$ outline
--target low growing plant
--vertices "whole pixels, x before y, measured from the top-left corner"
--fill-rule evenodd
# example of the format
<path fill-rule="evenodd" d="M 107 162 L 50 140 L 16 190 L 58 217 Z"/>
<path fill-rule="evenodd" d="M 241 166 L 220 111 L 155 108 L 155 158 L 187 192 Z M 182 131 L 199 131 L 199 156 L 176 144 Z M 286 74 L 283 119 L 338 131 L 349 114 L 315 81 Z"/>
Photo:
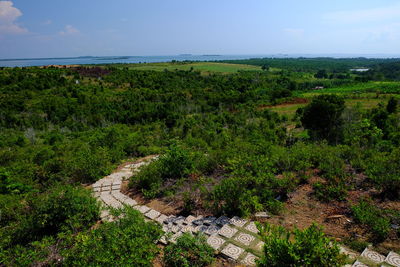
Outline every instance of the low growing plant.
<path fill-rule="evenodd" d="M 383 214 L 382 210 L 374 206 L 371 202 L 366 200 L 362 200 L 356 205 L 352 206 L 352 210 L 355 221 L 368 227 L 373 235 L 373 241 L 377 242 L 381 242 L 387 238 L 390 231 L 390 220 Z"/>
<path fill-rule="evenodd" d="M 340 253 L 340 250 L 336 242 L 327 237 L 322 231 L 322 229 L 315 224 L 314 224 L 304 230 L 296 229 L 292 231 L 287 230 L 281 226 L 265 225 L 264 227 L 260 227 L 262 239 L 265 243 L 262 257 L 257 263 L 258 266 L 297 266 L 343 266 L 346 260 L 345 256 Z"/>
<path fill-rule="evenodd" d="M 214 252 L 213 248 L 208 245 L 206 241 L 206 237 L 202 234 L 195 236 L 189 233 L 185 233 L 177 239 L 176 244 L 172 243 L 165 248 L 164 253 L 164 262 L 166 266 L 173 267 L 201 267 L 210 265 L 214 259 Z"/>

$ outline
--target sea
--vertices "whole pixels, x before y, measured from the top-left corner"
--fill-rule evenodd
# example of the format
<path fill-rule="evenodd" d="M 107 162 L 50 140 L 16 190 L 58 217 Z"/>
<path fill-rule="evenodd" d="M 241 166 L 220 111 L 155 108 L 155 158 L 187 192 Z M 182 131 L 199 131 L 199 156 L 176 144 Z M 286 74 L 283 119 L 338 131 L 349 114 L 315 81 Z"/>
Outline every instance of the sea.
<path fill-rule="evenodd" d="M 214 61 L 225 60 L 244 59 L 264 57 L 266 55 L 194 55 L 190 55 L 186 54 L 184 55 L 160 56 L 106 56 L 102 57 L 96 56 L 71 57 L 57 58 L 34 58 L 12 59 L 0 59 L 0 67 L 21 67 L 36 66 L 59 65 L 68 65 L 101 64 L 131 63 L 144 63 L 165 62 L 169 62 L 174 60 L 179 61 Z"/>
<path fill-rule="evenodd" d="M 368 58 L 399 58 L 400 55 L 376 54 L 357 55 L 355 54 L 298 54 L 286 54 L 240 55 L 202 55 L 183 54 L 179 55 L 159 56 L 91 56 L 71 57 L 49 58 L 31 58 L 9 59 L 0 59 L 0 67 L 23 67 L 36 66 L 59 65 L 66 65 L 105 64 L 128 63 L 144 63 L 165 62 L 169 62 L 174 60 L 179 61 L 214 61 L 231 60 L 257 58 L 283 58 L 312 57 L 322 57 L 345 58 L 365 57 Z"/>

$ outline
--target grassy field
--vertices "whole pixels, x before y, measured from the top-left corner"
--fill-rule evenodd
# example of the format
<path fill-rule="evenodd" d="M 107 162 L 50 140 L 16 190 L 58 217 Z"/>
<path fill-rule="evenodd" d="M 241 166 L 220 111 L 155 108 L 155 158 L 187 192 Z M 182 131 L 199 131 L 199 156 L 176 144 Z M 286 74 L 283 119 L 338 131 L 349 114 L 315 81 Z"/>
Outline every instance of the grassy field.
<path fill-rule="evenodd" d="M 386 103 L 387 99 L 380 98 L 376 99 L 370 99 L 366 98 L 368 99 L 347 99 L 345 100 L 346 106 L 350 107 L 354 107 L 358 105 L 363 109 L 370 109 L 375 107 L 380 103 Z M 286 115 L 290 117 L 294 116 L 297 109 L 305 106 L 308 104 L 281 104 L 283 105 L 279 105 L 272 107 L 269 108 L 270 110 L 278 113 L 282 115 Z"/>
<path fill-rule="evenodd" d="M 356 95 L 370 93 L 400 93 L 400 82 L 367 82 L 365 83 L 359 83 L 352 85 L 337 87 L 323 89 L 305 93 L 301 94 L 305 97 L 311 97 L 316 95 L 328 93 L 343 94 L 352 94 Z"/>
<path fill-rule="evenodd" d="M 146 70 L 163 71 L 166 69 L 170 71 L 181 70 L 189 71 L 192 67 L 194 71 L 199 71 L 206 74 L 214 72 L 223 73 L 233 73 L 239 71 L 262 71 L 260 67 L 256 66 L 247 65 L 239 64 L 217 63 L 209 62 L 205 62 L 185 63 L 179 62 L 177 63 L 150 63 L 132 64 L 122 65 L 122 67 L 128 67 L 129 69 L 142 70 Z"/>

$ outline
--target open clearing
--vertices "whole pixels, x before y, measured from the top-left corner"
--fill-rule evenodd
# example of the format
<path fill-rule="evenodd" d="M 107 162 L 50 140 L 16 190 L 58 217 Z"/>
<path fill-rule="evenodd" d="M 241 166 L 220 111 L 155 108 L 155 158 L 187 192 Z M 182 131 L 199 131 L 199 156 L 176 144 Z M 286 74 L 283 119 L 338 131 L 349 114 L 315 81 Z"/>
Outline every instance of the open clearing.
<path fill-rule="evenodd" d="M 124 67 L 128 67 L 129 69 L 140 70 L 145 70 L 162 71 L 167 70 L 171 71 L 180 70 L 189 71 L 192 67 L 194 71 L 199 71 L 205 74 L 213 72 L 224 73 L 232 73 L 240 71 L 262 71 L 260 67 L 248 65 L 240 64 L 217 63 L 211 62 L 198 62 L 192 63 L 179 62 L 175 63 L 151 63 L 131 64 L 123 65 Z"/>

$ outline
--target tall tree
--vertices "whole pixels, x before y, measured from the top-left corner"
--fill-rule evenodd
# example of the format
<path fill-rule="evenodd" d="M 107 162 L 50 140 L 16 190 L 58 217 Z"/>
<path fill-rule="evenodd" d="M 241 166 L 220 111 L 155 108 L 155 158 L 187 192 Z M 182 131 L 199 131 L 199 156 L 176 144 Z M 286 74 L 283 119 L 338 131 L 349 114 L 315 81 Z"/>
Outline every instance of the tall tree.
<path fill-rule="evenodd" d="M 301 121 L 304 128 L 308 129 L 310 134 L 311 138 L 316 139 L 325 139 L 332 143 L 337 143 L 341 141 L 343 136 L 343 120 L 341 116 L 345 106 L 343 98 L 336 95 L 321 95 L 314 98 L 311 103 L 304 108 L 301 113 Z"/>

